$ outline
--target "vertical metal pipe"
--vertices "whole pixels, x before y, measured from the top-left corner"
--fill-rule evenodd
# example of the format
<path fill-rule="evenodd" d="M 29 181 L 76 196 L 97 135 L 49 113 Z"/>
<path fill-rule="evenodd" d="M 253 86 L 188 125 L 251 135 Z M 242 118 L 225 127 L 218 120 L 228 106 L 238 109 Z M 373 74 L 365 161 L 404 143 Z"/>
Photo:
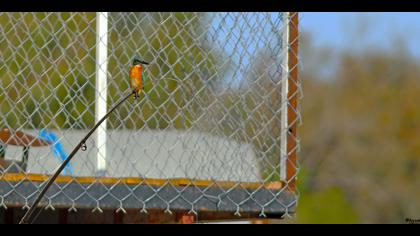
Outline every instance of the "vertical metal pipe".
<path fill-rule="evenodd" d="M 108 65 L 107 61 L 108 35 L 108 12 L 98 12 L 96 15 L 96 74 L 96 85 L 95 92 L 96 90 L 95 107 L 95 124 L 107 113 L 107 77 Z M 96 134 L 97 156 L 97 174 L 102 176 L 106 171 L 106 158 L 107 160 L 106 149 L 107 136 L 106 132 L 107 128 L 107 123 L 105 120 L 98 129 Z"/>

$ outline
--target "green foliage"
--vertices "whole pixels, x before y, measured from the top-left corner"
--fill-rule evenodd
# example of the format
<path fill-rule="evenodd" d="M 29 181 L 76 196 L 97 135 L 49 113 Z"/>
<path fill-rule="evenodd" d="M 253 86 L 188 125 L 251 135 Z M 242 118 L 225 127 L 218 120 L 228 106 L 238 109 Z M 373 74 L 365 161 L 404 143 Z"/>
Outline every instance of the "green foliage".
<path fill-rule="evenodd" d="M 11 14 L 1 14 L 0 23 L 2 27 L 2 38 L 8 40 L 1 40 L 0 47 L 1 54 L 5 61 L 0 67 L 0 73 L 1 77 L 0 84 L 5 91 L 4 97 L 0 98 L 1 115 L 5 118 L 0 120 L 0 126 L 5 126 L 4 121 L 5 119 L 9 127 L 16 128 L 83 128 L 94 125 L 93 113 L 86 113 L 94 100 L 94 88 L 88 84 L 94 84 L 95 58 L 94 51 L 87 49 L 95 47 L 95 40 L 94 27 L 86 22 L 94 21 L 95 13 L 76 14 L 62 13 L 60 18 L 54 13 L 33 13 L 29 14 L 13 13 Z M 83 42 L 80 46 L 78 42 Z M 78 22 L 77 26 L 74 22 Z"/>
<path fill-rule="evenodd" d="M 353 210 L 350 202 L 346 200 L 345 196 L 340 188 L 333 187 L 326 190 L 318 192 L 303 192 L 300 199 L 297 212 L 296 219 L 296 223 L 308 223 L 312 224 L 321 223 L 319 224 L 328 223 L 358 223 L 358 218 L 356 212 Z"/>
<path fill-rule="evenodd" d="M 205 83 L 214 83 L 223 76 L 223 71 L 218 71 L 220 78 L 210 76 L 216 74 L 216 64 L 217 52 L 203 42 L 193 37 L 197 35 L 202 35 L 200 17 L 194 17 L 194 13 L 156 13 L 149 14 L 139 13 L 127 15 L 111 13 L 110 24 L 117 26 L 112 29 L 110 35 L 111 45 L 114 49 L 109 64 L 111 77 L 119 79 L 109 88 L 110 100 L 114 102 L 120 97 L 121 91 L 128 90 L 127 75 L 126 71 L 121 71 L 122 65 L 129 65 L 132 58 L 126 55 L 138 55 L 146 61 L 154 60 L 152 64 L 146 67 L 144 92 L 140 96 L 140 103 L 135 108 L 128 122 L 128 128 L 141 128 L 146 126 L 152 129 L 163 129 L 170 128 L 183 129 L 190 128 L 192 123 L 204 112 L 198 103 L 188 101 L 193 96 L 197 99 L 205 99 L 209 88 Z M 119 117 L 111 116 L 109 120 L 111 127 L 117 127 L 120 123 L 121 115 Z M 131 25 L 131 18 L 134 22 L 142 18 L 143 24 L 139 26 Z M 115 114 L 127 114 L 127 109 L 122 107 Z"/>
<path fill-rule="evenodd" d="M 1 112 L 4 118 L 0 120 L 0 126 L 4 126 L 5 120 L 11 128 L 67 128 L 85 129 L 94 125 L 95 77 L 95 46 L 96 42 L 95 27 L 95 13 L 82 13 L 78 14 L 64 13 L 38 13 L 26 14 L 15 13 L 1 15 L 2 35 L 5 40 L 0 40 L 0 51 L 3 58 L 8 58 L 0 68 L 1 79 L 0 84 L 6 91 L 0 102 Z M 207 94 L 203 89 L 206 82 L 213 83 L 218 79 L 212 77 L 210 82 L 202 79 L 209 78 L 215 73 L 217 52 L 192 37 L 201 34 L 199 18 L 194 18 L 192 13 L 173 13 L 151 14 L 147 16 L 143 13 L 110 13 L 110 23 L 109 46 L 110 50 L 109 67 L 109 106 L 115 103 L 129 87 L 128 72 L 133 56 L 139 55 L 146 60 L 154 59 L 154 63 L 145 69 L 146 80 L 145 91 L 149 99 L 144 99 L 145 93 L 141 94 L 140 103 L 135 108 L 131 117 L 127 117 L 130 111 L 126 107 L 122 107 L 108 120 L 111 128 L 121 128 L 121 119 L 126 119 L 128 128 L 140 128 L 146 126 L 152 129 L 164 129 L 170 126 L 179 129 L 189 128 L 196 117 L 203 112 L 197 103 L 187 104 L 187 99 L 193 96 L 199 97 Z M 150 20 L 139 25 L 138 18 Z M 218 70 L 219 75 L 223 77 L 223 72 Z"/>

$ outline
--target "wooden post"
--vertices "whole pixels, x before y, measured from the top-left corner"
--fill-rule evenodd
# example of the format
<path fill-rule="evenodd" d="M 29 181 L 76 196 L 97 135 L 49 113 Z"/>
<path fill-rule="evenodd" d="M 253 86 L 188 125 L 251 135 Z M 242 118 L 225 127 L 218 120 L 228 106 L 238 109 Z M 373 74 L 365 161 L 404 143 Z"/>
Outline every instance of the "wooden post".
<path fill-rule="evenodd" d="M 288 85 L 288 93 L 287 97 L 289 102 L 287 111 L 288 117 L 288 123 L 289 131 L 288 129 L 287 148 L 288 155 L 287 166 L 287 179 L 288 185 L 291 191 L 296 191 L 296 180 L 297 150 L 297 139 L 296 141 L 298 119 L 297 112 L 298 86 L 298 41 L 299 32 L 298 31 L 298 12 L 290 12 L 289 14 L 290 18 L 289 23 L 289 38 L 288 65 L 289 70 Z"/>

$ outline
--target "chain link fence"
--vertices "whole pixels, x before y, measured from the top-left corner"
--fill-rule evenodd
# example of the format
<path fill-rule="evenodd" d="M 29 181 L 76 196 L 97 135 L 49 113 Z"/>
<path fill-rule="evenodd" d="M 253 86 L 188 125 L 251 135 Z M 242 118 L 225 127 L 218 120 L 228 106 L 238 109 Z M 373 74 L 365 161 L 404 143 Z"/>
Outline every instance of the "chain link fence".
<path fill-rule="evenodd" d="M 145 87 L 138 100 L 131 99 L 116 110 L 87 143 L 87 150 L 78 153 L 40 205 L 51 208 L 66 207 L 73 210 L 85 206 L 95 210 L 112 209 L 123 212 L 127 209 L 138 209 L 145 212 L 150 208 L 167 210 L 184 209 L 196 214 L 203 209 L 235 212 L 239 216 L 242 212 L 275 213 L 289 214 L 294 211 L 298 195 L 293 184 L 298 170 L 295 156 L 299 146 L 295 126 L 301 121 L 296 100 L 301 95 L 299 82 L 296 77 L 297 65 L 297 20 L 296 13 L 0 13 L 0 128 L 2 133 L 0 144 L 0 205 L 5 208 L 11 206 L 27 207 L 36 195 L 47 175 L 51 174 L 101 116 L 129 91 L 128 73 L 133 57 L 137 55 L 151 64 L 145 67 Z"/>

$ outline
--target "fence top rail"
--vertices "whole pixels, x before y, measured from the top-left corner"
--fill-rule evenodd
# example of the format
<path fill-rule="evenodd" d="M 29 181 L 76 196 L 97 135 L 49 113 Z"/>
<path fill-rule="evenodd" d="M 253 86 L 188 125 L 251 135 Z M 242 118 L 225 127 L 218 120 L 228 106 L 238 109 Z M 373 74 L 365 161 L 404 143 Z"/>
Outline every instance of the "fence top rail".
<path fill-rule="evenodd" d="M 143 178 L 125 177 L 121 178 L 115 177 L 95 177 L 89 176 L 85 177 L 63 176 L 58 176 L 55 182 L 58 183 L 64 183 L 77 182 L 81 184 L 86 184 L 99 183 L 109 185 L 120 184 L 133 185 L 137 185 L 141 184 L 145 185 L 162 186 L 169 184 L 173 186 L 188 186 L 207 187 L 230 188 L 240 188 L 253 189 L 264 188 L 272 190 L 281 190 L 285 185 L 285 183 L 281 181 L 275 181 L 263 183 L 253 182 L 216 181 L 208 180 L 196 180 L 183 178 L 165 179 Z M 11 182 L 31 181 L 32 182 L 44 182 L 49 179 L 49 175 L 35 174 L 11 173 L 6 173 L 0 176 L 0 181 Z"/>

